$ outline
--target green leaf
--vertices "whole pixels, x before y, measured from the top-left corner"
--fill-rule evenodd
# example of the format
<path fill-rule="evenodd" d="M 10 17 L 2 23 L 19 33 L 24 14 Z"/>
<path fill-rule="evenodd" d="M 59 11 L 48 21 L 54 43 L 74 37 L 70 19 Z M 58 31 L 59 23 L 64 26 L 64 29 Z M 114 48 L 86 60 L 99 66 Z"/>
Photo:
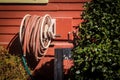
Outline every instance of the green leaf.
<path fill-rule="evenodd" d="M 77 57 L 73 57 L 76 62 L 77 62 L 75 66 L 75 67 L 79 68 L 78 67 L 80 68 L 76 70 L 75 71 L 80 70 L 81 72 L 79 76 L 74 74 L 75 80 L 114 80 L 119 80 L 120 78 L 120 39 L 120 0 L 92 0 L 92 1 L 88 3 L 85 5 L 85 9 L 82 16 L 85 21 L 83 22 L 79 28 L 80 29 L 80 33 L 79 37 L 81 37 L 81 39 L 76 39 L 77 41 L 77 46 L 79 46 L 78 48 L 74 49 L 74 51 L 73 55 Z M 74 72 L 74 70 L 72 71 Z"/>
<path fill-rule="evenodd" d="M 92 72 L 96 71 L 95 70 L 95 67 L 92 67 L 91 73 Z"/>

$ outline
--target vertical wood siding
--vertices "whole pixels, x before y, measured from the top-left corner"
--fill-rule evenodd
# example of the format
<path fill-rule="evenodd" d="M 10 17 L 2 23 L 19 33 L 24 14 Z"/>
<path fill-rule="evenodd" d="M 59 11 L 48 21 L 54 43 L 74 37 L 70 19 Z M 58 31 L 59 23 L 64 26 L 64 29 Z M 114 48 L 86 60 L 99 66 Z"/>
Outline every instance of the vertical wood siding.
<path fill-rule="evenodd" d="M 7 45 L 10 41 L 15 35 L 16 34 L 20 31 L 19 30 L 20 23 L 22 19 L 25 14 L 32 14 L 30 15 L 34 14 L 42 16 L 45 14 L 49 14 L 53 17 L 62 18 L 72 18 L 72 26 L 75 27 L 73 26 L 78 26 L 79 24 L 82 20 L 81 21 L 81 16 L 80 16 L 83 10 L 83 4 L 87 1 L 91 1 L 89 0 L 49 0 L 49 3 L 47 4 L 33 4 L 35 5 L 31 4 L 0 4 L 0 45 Z"/>

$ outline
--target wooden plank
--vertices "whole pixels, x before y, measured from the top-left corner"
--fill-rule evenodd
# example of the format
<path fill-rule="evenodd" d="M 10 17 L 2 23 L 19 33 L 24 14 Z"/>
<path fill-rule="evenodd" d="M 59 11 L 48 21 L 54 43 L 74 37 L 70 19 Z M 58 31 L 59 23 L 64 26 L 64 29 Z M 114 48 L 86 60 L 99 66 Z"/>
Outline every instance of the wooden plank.
<path fill-rule="evenodd" d="M 72 18 L 58 18 L 56 21 L 56 34 L 60 35 L 61 36 L 55 39 L 58 40 L 68 40 L 68 33 L 73 31 L 72 28 L 73 30 L 72 22 Z M 70 36 L 70 40 L 74 39 L 72 38 L 74 37 Z M 64 33 L 63 34 L 63 32 L 64 32 Z"/>
<path fill-rule="evenodd" d="M 0 27 L 0 34 L 15 34 L 19 32 L 19 27 L 10 27 L 12 26 L 8 27 L 6 27 L 2 26 L 4 27 Z"/>
<path fill-rule="evenodd" d="M 9 26 L 10 25 L 19 26 L 21 22 L 22 19 L 0 19 L 0 26 L 5 25 Z"/>
<path fill-rule="evenodd" d="M 1 11 L 0 14 L 0 18 L 8 18 L 6 19 L 10 18 L 14 19 L 18 18 L 17 19 L 21 18 L 22 20 L 23 16 L 27 15 L 25 14 L 37 15 L 42 16 L 46 14 L 49 14 L 53 17 L 70 17 L 77 18 L 81 18 L 80 13 L 81 15 L 82 11 L 50 11 L 52 12 L 48 11 L 43 12 L 39 11 Z"/>
<path fill-rule="evenodd" d="M 37 64 L 37 65 L 33 72 L 32 71 L 32 76 L 33 76 L 35 80 L 54 80 L 54 57 L 42 57 Z M 34 63 L 32 60 L 31 64 L 33 62 L 34 65 L 35 60 Z"/>
<path fill-rule="evenodd" d="M 3 48 L 7 48 L 7 45 L 10 43 L 6 42 L 0 42 L 0 46 L 5 47 Z"/>
<path fill-rule="evenodd" d="M 14 26 L 19 27 L 22 19 L 0 19 L 0 27 L 4 26 L 3 27 L 5 26 L 10 27 L 16 27 Z M 77 26 L 82 22 L 84 21 L 80 19 L 73 19 L 72 22 L 72 26 Z M 53 17 L 58 19 L 60 18 L 59 16 L 59 18 L 55 17 Z M 61 18 L 68 18 L 66 17 L 62 17 Z"/>
<path fill-rule="evenodd" d="M 0 42 L 2 42 L 9 43 L 15 35 L 11 35 L 7 34 L 7 35 L 0 34 Z"/>
<path fill-rule="evenodd" d="M 53 50 L 56 48 L 73 48 L 73 43 L 69 43 L 68 41 L 56 41 L 54 40 L 51 44 L 55 45 L 54 46 L 50 46 L 48 49 L 48 51 L 47 51 L 49 55 L 54 56 L 55 51 Z"/>
<path fill-rule="evenodd" d="M 0 3 L 38 3 L 36 4 L 41 3 L 48 3 L 48 0 L 0 0 Z"/>
<path fill-rule="evenodd" d="M 79 11 L 84 9 L 83 6 L 85 4 L 81 3 L 59 3 L 59 10 L 65 10 L 63 11 L 67 10 L 74 11 Z M 74 1 L 75 0 L 73 0 L 73 1 Z"/>
<path fill-rule="evenodd" d="M 52 61 L 54 58 L 55 57 L 43 57 L 39 62 L 37 66 L 36 65 L 34 72 L 33 73 L 34 75 L 35 70 L 39 70 L 42 66 L 43 68 L 43 64 L 44 65 L 48 62 Z M 49 55 L 49 53 L 45 54 L 48 55 Z M 54 64 L 54 63 L 53 62 L 53 64 Z"/>
<path fill-rule="evenodd" d="M 22 19 L 0 19 L 0 25 L 8 25 L 6 26 L 0 26 L 0 33 L 2 33 L 5 34 L 3 33 L 9 34 L 13 33 L 14 34 L 18 32 L 19 32 L 19 28 L 21 20 Z M 73 19 L 72 22 L 72 26 L 79 26 L 80 23 L 84 21 L 80 19 Z M 59 21 L 57 24 L 58 26 L 56 27 L 61 27 L 58 25 L 60 25 L 64 23 L 61 21 L 63 19 L 57 18 L 56 17 L 57 21 Z M 63 20 L 67 23 L 65 24 L 69 23 L 68 19 L 62 18 L 66 20 Z M 69 28 L 71 32 L 72 27 L 71 30 L 70 28 Z M 15 25 L 15 26 L 14 27 L 14 25 Z M 69 25 L 69 27 L 70 27 L 70 26 Z M 68 30 L 68 27 L 67 28 Z M 60 20 L 59 20 L 59 19 L 60 19 Z"/>
<path fill-rule="evenodd" d="M 0 11 L 39 11 L 37 10 L 41 11 L 52 10 L 50 11 L 54 10 L 58 10 L 58 5 L 56 4 L 50 4 L 52 3 L 45 5 L 9 5 L 11 4 L 7 5 L 0 5 Z"/>
<path fill-rule="evenodd" d="M 90 0 L 49 0 L 49 2 L 73 2 L 71 3 L 76 2 L 83 2 L 92 1 Z"/>
<path fill-rule="evenodd" d="M 78 10 L 83 10 L 83 3 L 70 3 L 72 4 L 68 3 L 59 3 L 53 4 L 55 3 L 50 3 L 46 5 L 0 5 L 0 11 L 47 11 L 47 10 L 51 11 L 58 10 L 56 11 L 60 10 L 58 11 L 65 10 L 69 10 L 73 11 Z"/>
<path fill-rule="evenodd" d="M 56 30 L 56 34 L 60 34 L 61 37 L 55 39 L 60 40 L 68 40 L 68 33 L 73 31 L 72 28 L 73 30 L 72 22 L 72 18 L 65 17 L 64 19 L 64 17 L 60 18 L 56 17 L 56 28 L 57 26 Z M 8 25 L 9 26 L 8 27 L 6 27 L 2 26 L 4 27 L 1 26 L 0 29 L 0 33 L 3 34 L 15 34 L 19 32 L 19 27 L 12 27 L 10 26 L 10 28 L 9 25 L 11 25 L 15 26 L 13 25 L 18 25 L 19 26 L 21 21 L 21 19 L 16 19 L 10 20 L 12 19 L 8 20 L 10 19 L 0 19 L 1 23 L 0 21 L 0 25 L 6 25 Z M 71 37 L 70 35 L 70 40 L 73 39 L 72 35 Z M 63 32 L 64 29 L 64 34 Z M 17 21 L 18 20 L 20 21 Z"/>
<path fill-rule="evenodd" d="M 81 22 L 82 24 L 83 20 L 81 19 L 73 19 L 72 24 L 72 26 L 79 26 Z"/>

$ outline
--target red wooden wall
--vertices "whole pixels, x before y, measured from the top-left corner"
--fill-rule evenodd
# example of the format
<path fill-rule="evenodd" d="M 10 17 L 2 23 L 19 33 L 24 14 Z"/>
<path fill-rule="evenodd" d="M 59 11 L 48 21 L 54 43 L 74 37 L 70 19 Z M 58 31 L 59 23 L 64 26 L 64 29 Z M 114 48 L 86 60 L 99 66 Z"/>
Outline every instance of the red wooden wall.
<path fill-rule="evenodd" d="M 72 26 L 78 26 L 81 21 L 81 16 L 80 16 L 83 10 L 83 3 L 87 1 L 91 1 L 89 0 L 49 0 L 49 3 L 47 4 L 34 4 L 36 5 L 30 4 L 16 4 L 18 5 L 14 4 L 0 4 L 0 45 L 8 45 L 8 44 L 12 38 L 13 38 L 15 34 L 19 32 L 19 28 L 22 17 L 26 14 L 36 14 L 41 16 L 45 14 L 49 14 L 53 17 L 62 18 L 72 18 Z M 68 22 L 67 24 L 69 24 Z"/>
<path fill-rule="evenodd" d="M 46 14 L 50 14 L 52 17 L 57 19 L 57 26 L 62 27 L 60 26 L 70 26 L 74 27 L 78 26 L 82 20 L 81 21 L 81 16 L 80 16 L 83 10 L 83 6 L 86 1 L 91 1 L 89 0 L 49 0 L 49 3 L 47 4 L 14 4 L 0 4 L 0 46 L 7 46 L 10 42 L 15 36 L 19 31 L 20 24 L 22 19 L 24 15 L 28 14 L 35 15 L 33 14 L 37 15 L 42 16 Z M 48 57 L 43 58 L 39 63 L 37 63 L 30 57 L 29 56 L 30 62 L 30 64 L 33 64 L 28 66 L 35 66 L 32 68 L 35 68 L 34 73 L 35 75 L 40 74 L 38 75 L 41 79 L 48 80 L 52 80 L 53 76 L 53 68 L 54 62 L 53 64 L 54 55 L 53 51 L 54 53 L 53 46 L 51 50 L 51 48 L 49 49 L 49 53 Z M 11 50 L 15 50 L 10 52 L 20 53 L 19 52 L 19 47 L 17 43 L 19 42 L 17 38 L 15 41 L 14 39 L 15 44 L 11 46 L 13 46 Z M 60 43 L 56 45 L 60 45 L 64 48 L 66 46 L 66 47 L 69 46 L 69 43 Z M 62 31 L 57 31 L 60 32 L 62 34 L 63 34 Z M 65 46 L 62 46 L 62 45 L 66 45 Z M 65 28 L 66 30 L 67 30 L 67 28 Z M 48 76 L 47 78 L 46 75 Z M 68 29 L 68 31 L 69 29 L 70 27 Z M 37 68 L 36 66 L 37 64 Z M 45 73 L 47 72 L 47 74 Z M 64 31 L 65 33 L 65 30 Z M 53 57 L 50 57 L 51 56 Z M 41 78 L 42 77 L 44 78 Z"/>

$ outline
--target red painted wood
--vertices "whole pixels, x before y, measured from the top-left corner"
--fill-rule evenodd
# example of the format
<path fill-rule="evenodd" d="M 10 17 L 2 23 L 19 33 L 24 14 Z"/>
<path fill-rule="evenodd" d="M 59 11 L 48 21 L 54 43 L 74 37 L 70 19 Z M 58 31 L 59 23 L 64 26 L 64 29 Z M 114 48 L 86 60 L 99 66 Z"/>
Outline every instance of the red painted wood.
<path fill-rule="evenodd" d="M 0 19 L 0 27 L 3 26 L 19 26 L 21 22 L 22 19 Z M 7 28 L 6 27 L 6 29 L 7 29 Z"/>
<path fill-rule="evenodd" d="M 83 11 L 44 11 L 46 12 L 38 11 L 1 11 L 0 14 L 0 18 L 6 19 L 4 18 L 9 19 L 7 18 L 12 19 L 20 19 L 18 18 L 22 19 L 24 15 L 29 14 L 33 15 L 37 15 L 42 16 L 46 14 L 49 14 L 53 17 L 70 17 L 77 18 L 81 18 L 81 16 L 80 16 L 82 12 Z"/>
<path fill-rule="evenodd" d="M 50 11 L 54 10 L 58 10 L 58 5 L 54 4 L 53 4 L 49 3 L 51 4 L 39 5 L 9 5 L 11 4 L 7 5 L 0 5 L 0 11 L 3 11 L 1 10 L 6 11 L 37 11 L 37 10 L 41 11 L 52 10 Z"/>
<path fill-rule="evenodd" d="M 13 27 L 14 28 L 15 27 L 19 27 L 22 19 L 0 19 L 0 27 L 2 27 L 3 25 L 4 29 L 6 25 L 8 28 Z M 72 22 L 72 26 L 77 26 L 84 20 L 78 19 L 73 19 Z M 53 17 L 56 19 L 58 17 Z M 67 17 L 63 17 L 63 19 L 65 18 Z M 0 31 L 1 33 L 1 29 Z M 60 17 L 59 16 L 59 18 L 60 18 Z M 6 27 L 6 29 L 7 29 L 7 28 Z"/>
<path fill-rule="evenodd" d="M 0 42 L 2 42 L 9 43 L 11 40 L 15 35 L 11 35 L 7 34 L 6 35 L 0 34 Z"/>
<path fill-rule="evenodd" d="M 0 34 L 15 34 L 19 32 L 19 27 L 0 27 Z"/>
<path fill-rule="evenodd" d="M 19 27 L 22 19 L 0 19 L 0 27 L 4 27 L 6 30 L 7 28 L 11 29 L 11 27 L 17 29 L 14 27 Z M 78 18 L 79 19 L 72 19 L 72 26 L 78 26 L 82 21 L 83 23 L 83 20 Z M 55 19 L 58 18 L 62 18 L 60 17 L 54 17 Z M 63 17 L 63 19 L 65 18 L 67 17 Z M 1 33 L 1 28 L 0 31 Z M 68 18 L 70 18 L 69 16 Z M 9 33 L 12 31 L 8 30 L 11 31 Z"/>
<path fill-rule="evenodd" d="M 59 10 L 61 10 L 68 11 L 66 10 L 75 11 L 79 11 L 83 10 L 83 5 L 85 4 L 81 3 L 76 3 L 74 4 L 70 3 L 72 4 L 68 3 L 59 3 Z M 73 1 L 74 1 L 75 0 L 73 0 Z"/>
<path fill-rule="evenodd" d="M 54 80 L 54 57 L 45 57 L 41 59 L 38 64 L 34 70 L 32 74 L 33 75 L 35 79 L 40 80 Z M 28 80 L 29 80 L 29 79 L 28 78 Z M 31 79 L 30 78 L 30 80 L 31 80 Z"/>
<path fill-rule="evenodd" d="M 59 3 L 53 4 L 55 3 L 48 3 L 50 4 L 43 5 L 39 6 L 41 5 L 6 5 L 8 6 L 4 5 L 0 5 L 0 11 L 59 11 L 64 10 L 65 11 L 66 10 L 71 10 L 71 11 L 75 10 L 73 11 L 78 10 L 83 10 L 83 3 L 77 3 L 73 4 L 67 3 Z"/>
<path fill-rule="evenodd" d="M 55 52 L 54 53 L 54 49 L 59 48 L 73 48 L 73 44 L 66 41 L 54 41 L 50 44 L 54 44 L 54 47 L 49 47 L 48 52 L 50 52 L 46 55 L 52 55 L 53 56 Z"/>
<path fill-rule="evenodd" d="M 58 38 L 55 39 L 60 40 L 67 40 L 68 38 L 68 32 L 72 32 L 73 31 L 72 28 L 72 18 L 56 18 L 56 30 L 57 34 L 60 34 L 62 36 Z M 2 26 L 4 27 L 0 27 L 0 34 L 17 34 L 19 31 L 19 27 L 10 27 L 12 26 L 8 27 L 6 27 Z M 14 19 L 14 21 L 11 20 L 7 21 L 9 19 L 5 20 L 7 19 L 2 19 L 1 21 L 0 19 L 1 23 L 0 21 L 1 24 L 0 25 L 4 24 L 5 25 L 5 24 L 10 25 L 16 25 L 20 26 L 20 24 L 21 20 L 17 21 L 17 19 Z M 5 22 L 6 21 L 8 22 Z"/>
<path fill-rule="evenodd" d="M 0 46 L 8 46 L 6 45 L 10 44 L 13 45 L 8 49 L 13 50 L 16 54 L 16 50 L 18 52 L 20 48 L 19 49 L 20 45 L 18 35 L 17 33 L 19 32 L 19 27 L 22 19 L 24 15 L 29 14 L 33 15 L 37 15 L 42 16 L 46 14 L 50 14 L 52 17 L 56 19 L 57 34 L 60 34 L 61 36 L 62 37 L 58 38 L 51 43 L 52 44 L 54 44 L 54 46 L 50 46 L 47 53 L 46 57 L 43 58 L 45 59 L 41 59 L 41 60 L 35 69 L 33 74 L 39 70 L 41 68 L 43 68 L 43 66 L 50 66 L 49 70 L 53 69 L 53 67 L 50 67 L 52 65 L 47 63 L 51 63 L 52 60 L 53 62 L 54 56 L 54 49 L 57 48 L 72 48 L 73 46 L 73 44 L 72 43 L 68 43 L 67 39 L 68 35 L 67 36 L 68 32 L 72 32 L 74 27 L 78 26 L 82 21 L 80 16 L 83 10 L 84 10 L 83 6 L 85 2 L 89 1 L 91 0 L 49 0 L 49 3 L 47 4 L 37 5 L 39 4 L 32 5 L 28 4 L 30 5 L 21 4 L 17 5 L 16 4 L 12 5 L 12 4 L 7 5 L 1 4 L 0 7 Z M 62 65 L 64 65 L 64 69 L 68 69 L 72 64 L 67 62 L 66 64 L 66 62 Z M 16 35 L 17 35 L 17 41 L 13 41 L 15 42 L 13 43 L 10 43 Z M 54 74 L 52 73 L 47 74 L 51 76 Z M 74 38 L 73 37 L 71 34 L 70 39 Z M 48 57 L 51 56 L 53 57 Z M 52 66 L 54 65 L 53 63 Z M 47 78 L 46 74 L 45 75 Z"/>
<path fill-rule="evenodd" d="M 59 28 L 57 29 L 59 29 L 58 33 L 62 34 L 65 40 L 66 36 L 67 38 L 66 34 L 69 33 L 67 32 L 72 30 L 71 26 L 78 26 L 81 21 L 80 18 L 81 18 L 80 14 L 81 15 L 83 8 L 83 6 L 82 8 L 84 2 L 89 1 L 91 0 L 49 0 L 49 3 L 48 4 L 40 5 L 36 4 L 38 5 L 24 5 L 26 4 L 22 5 L 0 5 L 0 41 L 5 42 L 10 42 L 10 40 L 15 36 L 13 35 L 19 32 L 19 27 L 22 19 L 25 14 L 29 14 L 33 15 L 35 14 L 41 16 L 43 16 L 45 14 L 50 14 L 52 17 L 57 18 L 63 18 L 63 20 L 57 20 L 58 21 L 57 26 L 59 26 Z M 63 33 L 60 29 L 61 26 L 64 27 L 62 26 L 66 27 L 64 26 L 69 26 L 69 28 L 67 27 L 65 29 L 66 31 L 64 35 Z M 66 19 L 64 21 L 64 18 L 71 18 L 70 22 L 68 19 Z M 66 25 L 65 22 L 67 23 Z M 65 21 L 69 21 L 67 22 Z"/>
<path fill-rule="evenodd" d="M 72 28 L 72 18 L 60 18 L 56 20 L 56 33 L 62 37 L 55 38 L 58 40 L 68 40 L 68 33 L 73 31 Z"/>
<path fill-rule="evenodd" d="M 74 27 L 79 26 L 82 21 L 83 23 L 83 20 L 81 19 L 73 19 L 73 24 L 72 24 Z"/>
<path fill-rule="evenodd" d="M 41 68 L 42 66 L 48 62 L 49 62 L 53 59 L 55 59 L 53 57 L 49 58 L 51 57 L 43 57 L 36 67 L 35 70 L 37 70 Z"/>
<path fill-rule="evenodd" d="M 74 67 L 74 61 L 72 60 L 63 60 L 63 67 L 64 71 L 63 69 L 64 73 L 65 74 L 69 74 L 69 70 L 70 70 L 73 65 Z"/>

